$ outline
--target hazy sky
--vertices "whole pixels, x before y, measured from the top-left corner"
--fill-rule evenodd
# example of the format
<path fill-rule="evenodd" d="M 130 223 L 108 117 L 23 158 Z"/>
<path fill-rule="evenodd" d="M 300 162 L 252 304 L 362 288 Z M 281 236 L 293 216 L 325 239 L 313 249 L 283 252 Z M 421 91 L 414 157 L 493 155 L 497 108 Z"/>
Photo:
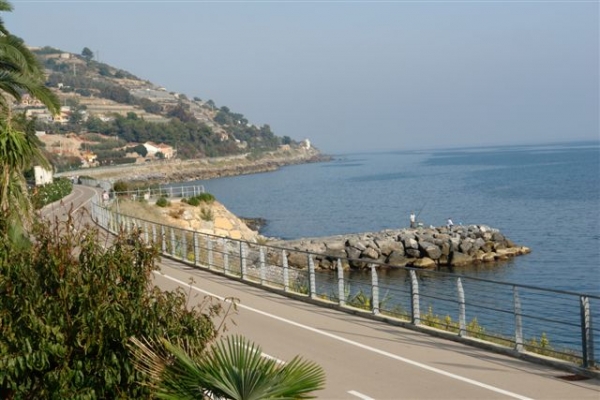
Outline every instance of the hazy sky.
<path fill-rule="evenodd" d="M 256 125 L 269 124 L 276 135 L 309 140 L 328 153 L 370 150 L 529 143 L 599 138 L 599 1 L 488 1 L 101 1 L 43 1 L 11 0 L 15 11 L 1 15 L 8 29 L 34 47 L 47 45 L 79 54 L 87 46 L 103 61 L 173 91 L 215 102 L 241 114 Z"/>

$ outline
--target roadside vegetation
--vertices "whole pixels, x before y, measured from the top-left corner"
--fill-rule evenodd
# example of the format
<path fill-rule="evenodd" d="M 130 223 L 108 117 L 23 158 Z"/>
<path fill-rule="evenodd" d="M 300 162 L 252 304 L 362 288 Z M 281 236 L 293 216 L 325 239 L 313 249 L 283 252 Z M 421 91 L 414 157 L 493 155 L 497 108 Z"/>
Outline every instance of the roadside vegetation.
<path fill-rule="evenodd" d="M 35 209 L 40 209 L 49 204 L 57 201 L 63 198 L 72 192 L 73 186 L 72 182 L 66 178 L 57 178 L 51 183 L 38 187 L 34 187 L 31 193 L 31 200 Z"/>

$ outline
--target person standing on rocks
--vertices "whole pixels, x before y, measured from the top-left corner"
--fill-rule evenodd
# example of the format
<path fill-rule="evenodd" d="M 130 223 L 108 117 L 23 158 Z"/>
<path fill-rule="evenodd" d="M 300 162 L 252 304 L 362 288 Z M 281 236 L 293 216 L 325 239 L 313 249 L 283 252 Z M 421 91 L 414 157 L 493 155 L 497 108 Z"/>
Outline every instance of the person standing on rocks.
<path fill-rule="evenodd" d="M 447 227 L 449 230 L 452 229 L 453 225 L 454 225 L 452 219 L 450 218 L 448 218 L 447 223 Z"/>
<path fill-rule="evenodd" d="M 410 227 L 412 228 L 416 228 L 416 217 L 413 210 L 412 212 L 411 210 L 410 219 Z"/>

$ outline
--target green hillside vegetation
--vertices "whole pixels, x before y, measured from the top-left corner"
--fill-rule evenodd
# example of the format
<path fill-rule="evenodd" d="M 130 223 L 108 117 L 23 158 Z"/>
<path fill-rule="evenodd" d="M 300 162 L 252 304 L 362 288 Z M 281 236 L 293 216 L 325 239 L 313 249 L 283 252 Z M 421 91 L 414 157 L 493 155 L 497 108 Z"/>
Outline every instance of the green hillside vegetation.
<path fill-rule="evenodd" d="M 296 146 L 300 145 L 286 136 L 276 136 L 267 125 L 253 126 L 243 114 L 234 112 L 225 106 L 218 108 L 212 100 L 204 101 L 197 97 L 190 101 L 185 95 L 169 92 L 128 72 L 94 60 L 93 52 L 85 47 L 80 55 L 69 53 L 50 47 L 33 50 L 48 76 L 46 84 L 61 100 L 62 104 L 70 107 L 70 116 L 64 124 L 40 120 L 36 120 L 36 129 L 59 134 L 92 132 L 118 138 L 128 144 L 138 144 L 147 142 L 164 143 L 175 148 L 179 159 L 187 159 L 233 155 L 251 152 L 255 154 L 274 150 L 283 145 Z M 109 157 L 105 154 L 101 158 L 115 164 L 132 162 L 122 153 L 115 153 Z"/>

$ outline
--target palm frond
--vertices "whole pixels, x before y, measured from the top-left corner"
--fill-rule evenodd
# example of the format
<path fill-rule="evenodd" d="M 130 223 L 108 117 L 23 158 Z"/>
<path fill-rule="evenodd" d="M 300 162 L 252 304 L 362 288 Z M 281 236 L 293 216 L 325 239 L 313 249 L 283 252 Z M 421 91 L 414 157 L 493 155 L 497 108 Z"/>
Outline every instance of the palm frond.
<path fill-rule="evenodd" d="M 296 357 L 286 364 L 281 364 L 275 360 L 264 356 L 260 347 L 248 341 L 241 336 L 232 336 L 218 342 L 208 350 L 199 351 L 189 349 L 185 350 L 164 340 L 157 347 L 157 343 L 148 344 L 137 340 L 132 340 L 135 349 L 134 353 L 138 367 L 152 378 L 156 397 L 163 399 L 196 399 L 200 398 L 249 400 L 272 399 L 302 399 L 315 398 L 310 393 L 324 388 L 325 376 L 321 367 L 314 363 Z"/>

